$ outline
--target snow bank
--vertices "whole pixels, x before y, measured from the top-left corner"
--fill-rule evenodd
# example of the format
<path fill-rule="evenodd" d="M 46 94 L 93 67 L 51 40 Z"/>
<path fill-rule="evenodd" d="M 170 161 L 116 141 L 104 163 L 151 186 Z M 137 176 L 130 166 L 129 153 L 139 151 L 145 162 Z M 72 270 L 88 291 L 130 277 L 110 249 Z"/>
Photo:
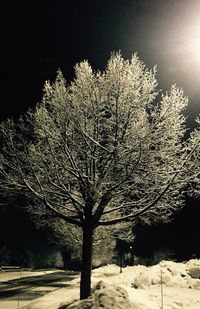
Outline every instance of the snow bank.
<path fill-rule="evenodd" d="M 163 261 L 158 264 L 154 266 L 149 267 L 145 269 L 136 275 L 133 274 L 131 286 L 135 288 L 147 288 L 151 285 L 159 285 L 162 283 L 163 285 L 170 286 L 186 288 L 191 288 L 200 289 L 200 260 L 191 260 L 187 263 L 176 263 L 172 261 Z M 134 266 L 132 270 L 134 273 Z"/>
<path fill-rule="evenodd" d="M 187 272 L 192 278 L 196 279 L 200 279 L 200 260 L 194 259 L 196 260 L 189 260 L 186 265 L 187 267 Z"/>
<path fill-rule="evenodd" d="M 124 288 L 108 284 L 102 281 L 99 281 L 93 290 L 91 295 L 92 296 L 85 300 L 80 300 L 68 306 L 67 307 L 67 308 L 72 309 L 87 309 L 91 308 L 94 309 L 103 308 L 108 309 L 112 308 L 119 309 L 145 309 L 144 305 L 139 305 L 141 304 L 137 303 L 134 304 L 130 302 L 127 291 Z"/>
<path fill-rule="evenodd" d="M 119 275 L 119 268 L 115 265 L 109 265 L 93 271 L 93 278 L 103 278 L 103 280 L 112 284 L 117 284 L 125 286 L 130 286 L 137 289 L 146 289 L 154 285 L 161 285 L 161 283 L 166 286 L 173 287 L 191 288 L 200 289 L 200 260 L 194 259 L 189 261 L 186 263 L 179 263 L 171 261 L 162 261 L 158 264 L 153 266 L 148 267 L 141 265 L 133 266 L 124 268 L 122 273 Z"/>
<path fill-rule="evenodd" d="M 171 261 L 162 261 L 158 264 L 153 266 L 147 267 L 143 265 L 131 266 L 124 268 L 122 273 L 119 272 L 119 267 L 115 265 L 109 265 L 93 270 L 92 275 L 92 284 L 93 288 L 92 295 L 87 300 L 77 301 L 72 300 L 59 309 L 69 308 L 70 309 L 98 309 L 102 308 L 109 309 L 160 309 L 163 300 L 165 309 L 200 309 L 200 281 L 199 277 L 200 271 L 200 260 L 194 259 L 184 263 L 178 263 Z M 161 294 L 161 283 L 163 288 Z"/>

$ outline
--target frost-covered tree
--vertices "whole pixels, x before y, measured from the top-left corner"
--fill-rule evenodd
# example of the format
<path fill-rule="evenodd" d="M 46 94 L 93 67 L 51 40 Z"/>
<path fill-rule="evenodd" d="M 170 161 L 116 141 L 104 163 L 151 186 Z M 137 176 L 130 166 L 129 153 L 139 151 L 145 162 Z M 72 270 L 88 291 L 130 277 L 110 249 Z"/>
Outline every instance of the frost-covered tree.
<path fill-rule="evenodd" d="M 183 91 L 176 86 L 172 86 L 170 91 L 162 95 L 157 89 L 156 68 L 149 70 L 136 54 L 129 60 L 124 60 L 120 53 L 113 53 L 110 58 L 104 72 L 94 72 L 88 62 L 84 61 L 75 66 L 75 80 L 68 86 L 60 70 L 54 83 L 45 82 L 43 99 L 34 111 L 28 113 L 24 121 L 22 117 L 16 126 L 11 119 L 1 125 L 1 133 L 2 145 L 0 170 L 1 180 L 0 187 L 4 190 L 19 190 L 34 195 L 38 201 L 38 208 L 42 203 L 47 211 L 82 231 L 82 267 L 80 289 L 80 298 L 87 298 L 90 294 L 93 237 L 100 227 L 106 226 L 112 229 L 115 224 L 120 224 L 141 217 L 146 221 L 165 220 L 183 204 L 183 196 L 190 164 L 190 159 L 197 149 L 195 137 L 190 150 L 187 142 L 183 140 L 185 132 L 185 118 L 182 113 L 187 104 L 187 98 L 183 96 Z"/>
<path fill-rule="evenodd" d="M 195 130 L 191 133 L 190 142 L 188 146 L 188 151 L 193 153 L 192 154 L 192 161 L 191 159 L 192 166 L 190 163 L 190 168 L 188 169 L 189 173 L 189 184 L 188 191 L 189 195 L 191 195 L 196 198 L 200 198 L 200 116 L 198 116 L 196 121 L 197 125 Z M 195 151 L 192 150 L 195 148 Z M 188 174 L 187 177 L 188 179 Z"/>

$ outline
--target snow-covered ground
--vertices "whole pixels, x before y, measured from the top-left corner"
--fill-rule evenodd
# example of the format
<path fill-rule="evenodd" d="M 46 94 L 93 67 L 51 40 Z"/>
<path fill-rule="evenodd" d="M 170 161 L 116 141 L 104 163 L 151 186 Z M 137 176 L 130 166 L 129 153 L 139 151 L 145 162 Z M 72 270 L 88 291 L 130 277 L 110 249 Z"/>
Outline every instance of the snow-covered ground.
<path fill-rule="evenodd" d="M 56 309 L 60 308 L 77 309 L 89 308 L 96 309 L 102 308 L 107 309 L 194 309 L 200 309 L 200 260 L 194 259 L 184 263 L 177 263 L 170 261 L 163 261 L 154 266 L 148 267 L 141 265 L 133 266 L 124 268 L 122 273 L 119 273 L 119 267 L 115 265 L 109 265 L 93 270 L 92 275 L 92 282 L 93 290 L 91 298 L 83 302 L 79 301 L 79 286 L 80 278 L 79 274 L 74 280 L 66 280 L 66 286 L 46 294 L 38 298 L 25 307 L 27 309 Z M 37 271 L 34 275 L 43 275 L 44 271 Z M 23 277 L 33 274 L 29 272 L 21 274 Z M 4 307 L 9 309 L 12 307 Z"/>
<path fill-rule="evenodd" d="M 89 308 L 97 309 L 101 307 L 105 308 L 124 309 L 184 309 L 200 309 L 200 260 L 193 259 L 185 263 L 177 263 L 170 261 L 163 261 L 154 266 L 148 267 L 141 265 L 124 268 L 121 274 L 119 272 L 119 268 L 115 265 L 109 265 L 93 270 L 92 281 L 94 289 L 90 299 L 83 301 L 78 301 L 70 305 L 70 296 L 68 293 L 68 299 L 67 306 L 63 306 L 62 308 L 78 309 Z M 79 279 L 74 279 L 75 283 Z"/>

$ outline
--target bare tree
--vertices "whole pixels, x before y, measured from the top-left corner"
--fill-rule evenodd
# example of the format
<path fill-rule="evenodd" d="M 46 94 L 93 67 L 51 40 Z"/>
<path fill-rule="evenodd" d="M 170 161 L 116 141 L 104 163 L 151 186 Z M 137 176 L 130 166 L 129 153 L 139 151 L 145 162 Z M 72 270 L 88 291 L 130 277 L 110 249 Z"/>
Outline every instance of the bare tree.
<path fill-rule="evenodd" d="M 38 208 L 42 202 L 47 211 L 68 223 L 77 226 L 82 232 L 82 267 L 80 289 L 80 298 L 86 298 L 90 295 L 92 255 L 92 248 L 94 232 L 101 226 L 111 226 L 136 219 L 140 216 L 145 220 L 165 220 L 183 204 L 184 189 L 186 185 L 190 159 L 197 150 L 198 141 L 194 139 L 191 150 L 183 139 L 185 132 L 185 119 L 183 111 L 187 105 L 187 98 L 184 97 L 182 89 L 172 85 L 171 90 L 163 95 L 157 90 L 156 69 L 148 70 L 136 54 L 129 60 L 124 60 L 120 53 L 111 55 L 106 68 L 104 72 L 94 72 L 86 60 L 75 66 L 76 79 L 68 86 L 60 70 L 54 83 L 46 82 L 44 88 L 44 95 L 42 101 L 33 112 L 28 112 L 25 119 L 21 118 L 16 125 L 11 119 L 1 125 L 2 152 L 0 162 L 1 181 L 0 186 L 2 190 L 16 190 L 24 192 L 28 191 L 38 199 Z"/>

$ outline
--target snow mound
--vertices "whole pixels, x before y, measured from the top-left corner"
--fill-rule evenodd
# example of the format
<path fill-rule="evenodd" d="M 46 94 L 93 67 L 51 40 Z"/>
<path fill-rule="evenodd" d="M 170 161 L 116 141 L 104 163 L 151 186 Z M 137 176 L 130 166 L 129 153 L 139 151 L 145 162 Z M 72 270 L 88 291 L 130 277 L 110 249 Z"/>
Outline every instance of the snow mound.
<path fill-rule="evenodd" d="M 162 261 L 158 264 L 147 268 L 141 269 L 140 273 L 134 272 L 134 266 L 132 269 L 132 279 L 131 286 L 134 288 L 139 288 L 143 289 L 147 288 L 152 285 L 158 285 L 162 284 L 168 286 L 174 287 L 191 288 L 200 289 L 200 260 L 191 260 L 186 263 L 179 263 L 171 261 Z M 128 279 L 126 282 L 128 283 Z"/>
<path fill-rule="evenodd" d="M 97 281 L 102 280 L 110 284 L 117 284 L 121 286 L 128 286 L 137 289 L 146 289 L 152 286 L 160 285 L 162 284 L 169 287 L 175 287 L 195 289 L 200 289 L 200 260 L 196 259 L 192 259 L 185 263 L 180 263 L 172 261 L 163 260 L 158 264 L 149 267 L 142 265 L 130 266 L 123 268 L 123 272 L 119 274 L 119 267 L 115 265 L 108 265 L 98 269 L 93 270 L 93 279 L 97 284 Z"/>
<path fill-rule="evenodd" d="M 134 283 L 132 285 L 133 287 L 138 288 L 145 288 L 150 286 L 151 284 L 151 278 L 148 273 L 149 272 L 142 272 L 136 276 L 134 280 Z"/>
<path fill-rule="evenodd" d="M 142 305 L 138 303 L 131 303 L 128 297 L 128 293 L 127 292 L 124 288 L 113 285 L 111 285 L 102 281 L 99 281 L 96 285 L 92 292 L 91 296 L 87 299 L 78 301 L 66 307 L 66 308 L 71 309 L 98 309 L 103 308 L 108 309 L 112 308 L 119 309 L 145 309 L 144 305 Z"/>
<path fill-rule="evenodd" d="M 193 259 L 186 262 L 179 263 L 165 260 L 156 265 L 147 267 L 143 265 L 130 266 L 124 267 L 121 274 L 119 267 L 112 264 L 92 270 L 92 284 L 93 288 L 91 297 L 85 300 L 78 301 L 78 294 L 71 296 L 69 290 L 67 292 L 67 302 L 58 309 L 98 309 L 102 308 L 109 309 L 158 309 L 162 308 L 162 302 L 164 303 L 163 308 L 170 309 L 200 309 L 200 296 L 199 298 L 200 286 L 199 272 L 200 266 L 200 260 Z M 73 280 L 73 285 L 79 283 L 79 278 Z"/>
<path fill-rule="evenodd" d="M 193 260 L 190 260 L 186 263 L 187 269 L 186 269 L 188 274 L 193 278 L 196 279 L 200 279 L 200 260 L 195 259 L 191 259 Z"/>

